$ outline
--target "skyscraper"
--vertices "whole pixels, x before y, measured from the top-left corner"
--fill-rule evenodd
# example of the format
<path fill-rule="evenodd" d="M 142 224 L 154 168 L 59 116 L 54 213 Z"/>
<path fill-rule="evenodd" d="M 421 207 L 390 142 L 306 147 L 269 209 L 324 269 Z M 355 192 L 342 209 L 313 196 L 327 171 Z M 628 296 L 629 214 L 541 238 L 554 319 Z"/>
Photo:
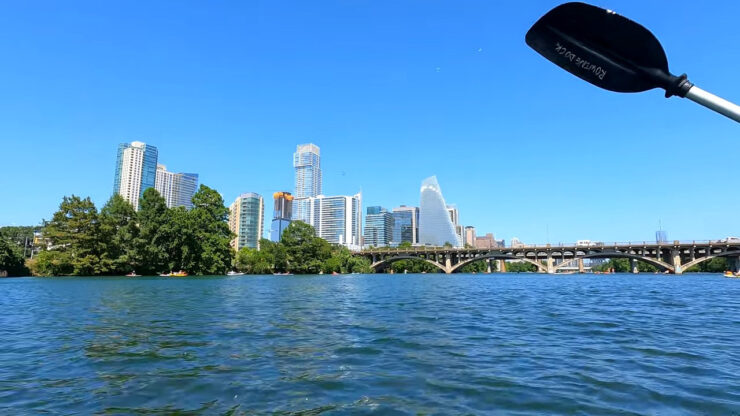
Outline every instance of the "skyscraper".
<path fill-rule="evenodd" d="M 190 173 L 176 173 L 167 171 L 166 166 L 158 163 L 156 174 L 155 188 L 165 199 L 166 203 L 169 208 L 180 206 L 190 209 L 193 207 L 192 198 L 196 191 L 198 186 L 198 174 Z"/>
<path fill-rule="evenodd" d="M 121 143 L 118 148 L 116 167 L 114 178 L 114 193 L 119 193 L 122 197 L 133 205 L 134 209 L 138 210 L 139 204 L 139 199 L 147 188 L 151 188 L 155 187 L 158 152 L 157 147 L 137 141 L 129 143 Z"/>
<path fill-rule="evenodd" d="M 298 145 L 293 157 L 293 164 L 295 171 L 295 186 L 293 212 L 293 219 L 300 220 L 308 223 L 308 203 L 307 198 L 316 197 L 322 193 L 322 176 L 320 164 L 320 148 L 314 144 L 311 143 L 307 144 Z"/>
<path fill-rule="evenodd" d="M 389 245 L 392 236 L 393 228 L 393 215 L 384 208 L 377 206 L 367 207 L 367 212 L 364 230 L 364 246 L 383 247 Z"/>
<path fill-rule="evenodd" d="M 442 195 L 441 189 L 435 175 L 426 179 L 422 182 L 420 200 L 419 235 L 419 243 L 437 246 L 442 246 L 447 243 L 451 244 L 456 247 L 462 246 L 460 239 L 459 239 Z"/>
<path fill-rule="evenodd" d="M 235 201 L 230 205 L 229 228 L 236 236 L 231 245 L 237 251 L 244 247 L 255 248 L 259 249 L 259 241 L 262 237 L 263 233 L 264 215 L 264 202 L 261 195 L 254 193 L 245 193 L 235 199 Z"/>
<path fill-rule="evenodd" d="M 460 225 L 459 218 L 459 212 L 456 205 L 447 205 L 447 210 L 449 214 L 457 236 L 459 241 L 463 244 L 465 240 L 464 231 L 464 226 Z"/>
<path fill-rule="evenodd" d="M 464 242 L 466 246 L 475 247 L 476 237 L 476 232 L 475 227 L 471 226 L 466 226 L 464 229 Z"/>
<path fill-rule="evenodd" d="M 320 196 L 306 198 L 308 218 L 304 221 L 314 227 L 317 235 L 331 243 L 343 245 L 351 249 L 359 249 L 361 245 L 362 216 L 361 201 L 361 193 L 351 196 Z"/>
<path fill-rule="evenodd" d="M 396 246 L 403 242 L 408 242 L 412 244 L 418 244 L 419 226 L 419 207 L 402 206 L 392 209 L 393 223 L 391 245 Z"/>
<path fill-rule="evenodd" d="M 274 202 L 274 213 L 271 228 L 271 241 L 278 242 L 281 238 L 282 232 L 287 228 L 291 221 L 292 216 L 293 196 L 288 192 L 277 192 L 273 194 Z"/>

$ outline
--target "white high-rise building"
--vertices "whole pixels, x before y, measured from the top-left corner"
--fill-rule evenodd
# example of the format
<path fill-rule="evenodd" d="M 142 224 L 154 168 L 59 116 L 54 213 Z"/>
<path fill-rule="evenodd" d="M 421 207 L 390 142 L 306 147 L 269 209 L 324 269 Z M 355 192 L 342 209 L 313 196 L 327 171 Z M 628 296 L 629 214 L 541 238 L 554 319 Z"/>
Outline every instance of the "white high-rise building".
<path fill-rule="evenodd" d="M 295 171 L 295 187 L 293 207 L 293 219 L 308 222 L 308 215 L 309 203 L 307 198 L 315 197 L 321 195 L 322 191 L 322 175 L 320 163 L 320 148 L 312 143 L 298 145 L 293 157 L 293 164 Z"/>
<path fill-rule="evenodd" d="M 421 187 L 419 225 L 419 243 L 437 246 L 442 246 L 447 243 L 451 244 L 455 247 L 461 247 L 462 243 L 457 233 L 450 214 L 445 203 L 440 187 L 435 176 L 424 179 Z"/>
<path fill-rule="evenodd" d="M 118 149 L 116 169 L 114 177 L 114 192 L 119 193 L 122 197 L 133 205 L 134 209 L 138 210 L 139 206 L 139 200 L 143 193 L 148 188 L 155 187 L 158 152 L 156 147 L 137 141 L 129 143 L 124 143 L 120 144 Z"/>
<path fill-rule="evenodd" d="M 353 250 L 361 249 L 362 221 L 361 193 L 351 196 L 320 196 L 306 198 L 308 217 L 305 222 L 315 227 L 316 235 L 331 243 L 343 245 Z"/>
<path fill-rule="evenodd" d="M 167 171 L 166 166 L 158 163 L 157 167 L 155 188 L 165 199 L 168 208 L 179 206 L 183 206 L 188 209 L 192 209 L 192 198 L 197 189 L 198 183 L 198 175 L 193 173 L 177 173 Z"/>

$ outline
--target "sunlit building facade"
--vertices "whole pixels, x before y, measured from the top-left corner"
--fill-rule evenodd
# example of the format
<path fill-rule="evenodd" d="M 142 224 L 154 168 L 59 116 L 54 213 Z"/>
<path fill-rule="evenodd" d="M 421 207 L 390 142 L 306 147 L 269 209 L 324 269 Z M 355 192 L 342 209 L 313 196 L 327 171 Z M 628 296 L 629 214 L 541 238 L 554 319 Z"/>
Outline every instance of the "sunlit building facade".
<path fill-rule="evenodd" d="M 418 234 L 419 236 L 419 207 L 402 206 L 394 208 L 392 211 L 393 222 L 392 229 L 392 233 L 390 245 L 397 246 L 403 242 L 407 242 L 413 245 L 419 243 Z"/>
<path fill-rule="evenodd" d="M 308 222 L 309 214 L 309 203 L 308 198 L 320 196 L 322 192 L 322 177 L 320 152 L 320 148 L 312 143 L 298 145 L 293 156 L 293 164 L 295 171 L 295 187 L 292 219 Z"/>
<path fill-rule="evenodd" d="M 393 215 L 384 208 L 379 206 L 367 207 L 367 213 L 365 218 L 364 237 L 364 246 L 371 247 L 381 247 L 388 246 L 391 241 L 393 230 Z"/>
<path fill-rule="evenodd" d="M 425 245 L 442 246 L 448 243 L 455 247 L 462 247 L 461 241 L 457 234 L 443 197 L 441 189 L 435 175 L 426 179 L 422 182 L 420 200 L 419 233 L 419 243 Z"/>
<path fill-rule="evenodd" d="M 264 229 L 264 202 L 261 195 L 254 193 L 244 193 L 235 199 L 235 201 L 230 205 L 229 224 L 229 228 L 236 236 L 231 243 L 232 247 L 237 251 L 244 247 L 259 249 L 259 241 L 262 237 Z"/>
<path fill-rule="evenodd" d="M 293 203 L 294 199 L 291 193 L 282 191 L 273 194 L 274 203 L 273 218 L 271 225 L 270 236 L 271 241 L 278 242 L 280 241 L 283 231 L 287 228 L 291 221 L 293 208 Z"/>
<path fill-rule="evenodd" d="M 177 173 L 167 171 L 166 166 L 158 163 L 156 174 L 155 188 L 165 200 L 168 207 L 170 208 L 182 206 L 188 209 L 192 209 L 192 198 L 196 191 L 198 186 L 198 174 L 190 173 Z"/>
<path fill-rule="evenodd" d="M 308 215 L 306 222 L 314 227 L 317 235 L 331 243 L 343 245 L 353 250 L 361 249 L 362 229 L 361 193 L 351 196 L 322 196 L 306 198 Z"/>
<path fill-rule="evenodd" d="M 130 143 L 121 143 L 118 148 L 113 190 L 114 192 L 119 194 L 126 200 L 131 203 L 137 211 L 139 207 L 139 200 L 146 188 L 155 188 L 158 155 L 158 151 L 156 147 L 139 141 L 135 141 Z"/>

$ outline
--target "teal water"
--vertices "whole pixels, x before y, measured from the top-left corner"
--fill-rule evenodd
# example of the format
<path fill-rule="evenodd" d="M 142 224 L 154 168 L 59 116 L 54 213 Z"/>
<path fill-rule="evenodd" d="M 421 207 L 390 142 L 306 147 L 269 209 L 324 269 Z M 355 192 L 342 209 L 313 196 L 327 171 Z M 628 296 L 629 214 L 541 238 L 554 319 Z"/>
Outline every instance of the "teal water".
<path fill-rule="evenodd" d="M 426 275 L 260 276 L 188 278 L 38 278 L 0 279 L 0 414 L 284 414 L 589 414 L 696 414 L 727 415 L 740 413 L 740 280 L 713 275 L 567 275 Z"/>

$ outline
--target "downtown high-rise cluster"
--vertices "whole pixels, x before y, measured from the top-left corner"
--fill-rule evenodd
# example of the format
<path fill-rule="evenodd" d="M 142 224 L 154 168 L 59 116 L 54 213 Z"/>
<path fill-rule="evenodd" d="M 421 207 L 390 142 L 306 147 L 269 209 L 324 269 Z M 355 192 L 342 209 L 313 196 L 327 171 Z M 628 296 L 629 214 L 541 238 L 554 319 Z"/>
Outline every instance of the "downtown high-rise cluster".
<path fill-rule="evenodd" d="M 404 244 L 441 246 L 491 248 L 503 245 L 503 241 L 495 240 L 491 233 L 482 237 L 476 236 L 474 227 L 460 225 L 458 207 L 446 204 L 439 184 L 433 175 L 421 183 L 419 206 L 401 205 L 390 210 L 380 206 L 367 207 L 363 228 L 362 194 L 326 196 L 323 192 L 320 146 L 310 143 L 297 146 L 292 158 L 295 179 L 293 192 L 279 190 L 273 194 L 274 209 L 269 232 L 270 241 L 279 241 L 284 231 L 292 221 L 302 221 L 314 227 L 317 236 L 331 243 L 345 246 L 353 250 L 369 247 L 398 246 Z M 183 206 L 189 209 L 192 205 L 191 199 L 197 189 L 198 174 L 168 172 L 165 166 L 158 163 L 157 147 L 140 142 L 132 142 L 119 145 L 114 189 L 137 209 L 139 200 L 146 188 L 153 187 L 165 198 L 168 207 Z M 229 227 L 235 235 L 231 245 L 237 251 L 243 247 L 259 249 L 259 242 L 265 232 L 265 200 L 259 193 L 246 192 L 239 195 L 229 206 Z"/>

